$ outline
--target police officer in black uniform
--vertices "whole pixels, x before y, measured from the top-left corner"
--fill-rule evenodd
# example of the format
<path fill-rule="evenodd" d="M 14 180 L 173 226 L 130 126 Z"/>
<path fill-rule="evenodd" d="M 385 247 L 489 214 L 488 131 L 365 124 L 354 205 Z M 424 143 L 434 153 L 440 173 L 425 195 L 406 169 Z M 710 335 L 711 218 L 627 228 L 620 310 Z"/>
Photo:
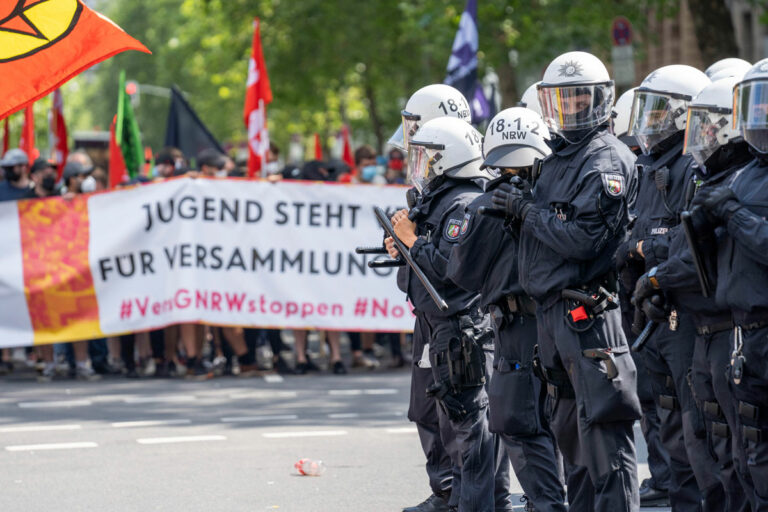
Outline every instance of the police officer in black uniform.
<path fill-rule="evenodd" d="M 530 510 L 565 512 L 565 495 L 554 440 L 543 411 L 544 394 L 540 383 L 533 373 L 533 352 L 536 340 L 535 302 L 522 291 L 517 274 L 517 235 L 503 216 L 479 213 L 480 209 L 492 209 L 491 197 L 494 189 L 514 176 L 520 185 L 530 178 L 533 165 L 551 152 L 546 143 L 549 133 L 540 116 L 528 108 L 517 107 L 503 110 L 491 120 L 483 142 L 484 166 L 501 170 L 502 176 L 488 183 L 485 192 L 468 206 L 462 224 L 459 242 L 453 247 L 447 272 L 451 280 L 467 290 L 481 293 L 481 306 L 489 308 L 494 322 L 494 349 L 492 360 L 492 373 L 488 390 L 489 400 L 490 431 L 500 436 L 525 495 Z M 521 130 L 515 129 L 519 122 Z"/>
<path fill-rule="evenodd" d="M 641 278 L 636 303 L 645 305 L 646 315 L 661 323 L 666 322 L 667 310 L 663 305 L 668 301 L 692 317 L 697 332 L 691 377 L 694 398 L 706 421 L 709 448 L 715 455 L 727 501 L 725 511 L 750 511 L 749 500 L 753 486 L 746 470 L 746 460 L 741 443 L 742 436 L 737 423 L 737 405 L 730 390 L 724 369 L 728 366 L 732 348 L 730 342 L 733 326 L 730 309 L 715 302 L 714 294 L 716 237 L 713 224 L 698 207 L 694 212 L 694 226 L 699 226 L 700 235 L 696 243 L 700 258 L 710 258 L 709 264 L 700 264 L 705 281 L 702 285 L 684 231 L 678 226 L 670 242 L 668 258 L 657 266 L 652 280 L 646 275 Z M 732 122 L 733 87 L 741 78 L 731 77 L 719 80 L 705 87 L 690 104 L 686 132 L 685 153 L 692 155 L 697 164 L 693 168 L 699 184 L 693 199 L 694 204 L 754 158 Z M 707 287 L 705 298 L 702 286 Z"/>
<path fill-rule="evenodd" d="M 428 356 L 428 329 L 424 326 L 423 317 L 417 316 L 414 329 L 412 358 L 413 362 L 408 418 L 415 423 L 424 453 L 427 459 L 426 468 L 432 493 L 425 501 L 415 506 L 405 508 L 402 512 L 438 512 L 448 510 L 454 475 L 456 475 L 456 486 L 460 488 L 460 468 L 453 466 L 451 459 L 455 457 L 456 444 L 447 428 L 441 433 L 446 436 L 446 443 L 442 440 L 435 400 L 425 393 L 434 382 Z M 454 117 L 470 123 L 471 115 L 467 101 L 457 89 L 443 84 L 433 84 L 421 88 L 412 94 L 401 113 L 402 122 L 388 142 L 407 153 L 407 146 L 416 131 L 428 121 L 440 117 Z M 505 491 L 508 496 L 509 474 L 508 463 L 505 475 L 502 463 L 497 474 L 497 495 Z M 418 190 L 414 187 L 408 194 L 410 208 L 418 196 Z M 452 499 L 458 500 L 458 492 Z M 448 448 L 453 452 L 453 456 L 449 455 Z"/>
<path fill-rule="evenodd" d="M 633 422 L 640 418 L 640 407 L 636 392 L 636 371 L 621 325 L 612 258 L 627 223 L 627 207 L 635 193 L 634 155 L 608 131 L 615 90 L 604 64 L 591 54 L 571 51 L 555 59 L 546 70 L 539 88 L 539 101 L 545 121 L 556 132 L 551 155 L 545 159 L 531 196 L 506 183 L 494 190 L 493 202 L 521 222 L 519 272 L 522 288 L 537 301 L 539 365 L 547 386 L 552 428 L 567 465 L 570 510 L 606 512 L 638 511 L 639 504 Z"/>
<path fill-rule="evenodd" d="M 738 419 L 747 459 L 747 468 L 754 484 L 752 512 L 768 510 L 768 363 L 768 227 L 768 115 L 768 58 L 753 65 L 735 88 L 734 114 L 741 133 L 756 159 L 735 174 L 729 184 L 702 193 L 701 203 L 708 213 L 721 224 L 723 236 L 718 243 L 716 298 L 718 302 L 731 308 L 735 329 L 731 338 L 732 352 L 729 373 L 729 385 L 737 401 Z"/>
<path fill-rule="evenodd" d="M 641 259 L 648 274 L 638 281 L 636 291 L 641 290 L 655 275 L 654 268 L 668 258 L 669 245 L 681 214 L 694 192 L 693 158 L 682 154 L 685 124 L 688 104 L 710 81 L 703 72 L 689 66 L 673 65 L 663 67 L 649 74 L 635 92 L 630 135 L 635 135 L 643 151 L 637 162 L 639 173 L 639 185 L 635 211 L 636 218 L 629 238 L 627 259 Z M 703 499 L 707 510 L 726 510 L 724 491 L 716 470 L 716 463 L 707 447 L 704 418 L 693 398 L 687 377 L 692 365 L 696 331 L 691 314 L 677 306 L 670 313 L 669 322 L 659 326 L 645 347 L 642 354 L 652 378 L 652 387 L 657 399 L 657 409 L 661 422 L 661 436 L 671 458 L 670 502 L 675 510 L 700 511 Z"/>
<path fill-rule="evenodd" d="M 454 465 L 460 467 L 460 485 L 453 483 L 452 493 L 457 499 L 458 511 L 494 511 L 494 445 L 487 423 L 487 396 L 484 389 L 485 378 L 484 359 L 481 345 L 483 334 L 476 326 L 484 319 L 478 305 L 478 295 L 462 290 L 447 278 L 446 269 L 452 246 L 458 241 L 466 206 L 482 192 L 482 185 L 490 175 L 481 169 L 481 135 L 465 121 L 445 117 L 431 120 L 421 126 L 408 145 L 408 171 L 410 181 L 422 194 L 410 211 L 402 210 L 393 215 L 392 221 L 396 234 L 410 250 L 412 256 L 448 304 L 448 310 L 441 311 L 407 266 L 398 275 L 398 284 L 408 295 L 415 308 L 418 326 L 429 341 L 429 357 L 434 381 L 428 392 L 437 402 L 441 431 L 448 430 L 457 444 Z M 386 240 L 387 246 L 393 258 L 398 255 L 390 240 Z M 443 433 L 442 438 L 445 444 L 449 436 Z"/>

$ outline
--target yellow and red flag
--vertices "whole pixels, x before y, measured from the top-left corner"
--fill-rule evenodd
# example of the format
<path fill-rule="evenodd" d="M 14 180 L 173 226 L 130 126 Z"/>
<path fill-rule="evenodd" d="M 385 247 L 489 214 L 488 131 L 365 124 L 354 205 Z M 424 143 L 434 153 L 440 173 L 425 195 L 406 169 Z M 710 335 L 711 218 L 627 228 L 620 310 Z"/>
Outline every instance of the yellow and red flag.
<path fill-rule="evenodd" d="M 79 0 L 0 0 L 0 105 L 0 120 L 46 95 L 86 69 L 122 51 L 135 50 L 150 53 L 144 45 L 127 34 L 109 19 L 90 9 Z"/>
<path fill-rule="evenodd" d="M 252 55 L 249 61 L 249 66 L 244 111 L 244 121 L 247 128 L 249 153 L 248 162 L 248 177 L 255 177 L 261 170 L 265 161 L 265 156 L 269 146 L 269 139 L 267 127 L 266 107 L 272 100 L 272 93 L 262 50 L 260 35 L 260 20 L 256 17 L 253 24 L 254 30 L 252 49 Z"/>

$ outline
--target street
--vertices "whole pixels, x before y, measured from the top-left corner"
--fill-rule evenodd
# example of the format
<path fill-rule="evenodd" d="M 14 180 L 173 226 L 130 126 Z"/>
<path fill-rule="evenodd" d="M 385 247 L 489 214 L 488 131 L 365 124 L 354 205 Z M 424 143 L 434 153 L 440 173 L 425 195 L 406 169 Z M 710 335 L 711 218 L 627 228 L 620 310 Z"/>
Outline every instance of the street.
<path fill-rule="evenodd" d="M 324 512 L 365 511 L 398 512 L 404 506 L 416 504 L 429 494 L 420 445 L 415 428 L 406 420 L 410 373 L 402 371 L 358 373 L 346 376 L 312 375 L 305 377 L 221 378 L 205 382 L 151 379 L 132 381 L 114 378 L 96 382 L 59 381 L 41 385 L 29 379 L 4 379 L 0 406 L 0 511 L 185 510 Z M 321 477 L 298 477 L 292 465 L 304 457 L 324 460 L 328 471 Z M 639 460 L 645 461 L 645 449 L 637 427 Z M 647 465 L 640 463 L 640 479 L 647 477 Z M 516 505 L 522 489 L 513 481 Z"/>

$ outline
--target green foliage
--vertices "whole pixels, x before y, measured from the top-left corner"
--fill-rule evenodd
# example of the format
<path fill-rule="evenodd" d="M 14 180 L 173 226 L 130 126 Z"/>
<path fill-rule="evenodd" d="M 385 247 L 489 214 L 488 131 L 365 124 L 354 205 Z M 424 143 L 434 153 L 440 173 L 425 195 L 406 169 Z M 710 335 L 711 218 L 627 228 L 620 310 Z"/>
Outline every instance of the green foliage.
<path fill-rule="evenodd" d="M 275 101 L 268 107 L 270 137 L 284 148 L 293 132 L 308 136 L 318 131 L 326 140 L 346 122 L 350 125 L 355 141 L 382 144 L 399 122 L 399 112 L 410 93 L 423 85 L 443 81 L 452 43 L 465 0 L 136 0 L 96 4 L 104 13 L 154 51 L 152 56 L 131 52 L 120 54 L 80 77 L 65 91 L 68 119 L 82 129 L 107 128 L 116 110 L 119 69 L 125 69 L 130 80 L 166 87 L 176 82 L 211 130 L 224 143 L 241 143 L 246 137 L 242 114 L 248 58 L 251 50 L 252 18 L 262 19 L 262 43 Z M 671 0 L 479 0 L 480 71 L 492 66 L 500 76 L 505 106 L 513 105 L 528 82 L 536 79 L 553 56 L 572 49 L 590 50 L 605 58 L 609 57 L 611 19 L 623 14 L 642 32 L 648 8 L 676 3 Z M 145 143 L 158 149 L 163 143 L 168 100 L 143 94 L 136 112 Z M 510 50 L 516 51 L 517 61 L 510 60 Z"/>

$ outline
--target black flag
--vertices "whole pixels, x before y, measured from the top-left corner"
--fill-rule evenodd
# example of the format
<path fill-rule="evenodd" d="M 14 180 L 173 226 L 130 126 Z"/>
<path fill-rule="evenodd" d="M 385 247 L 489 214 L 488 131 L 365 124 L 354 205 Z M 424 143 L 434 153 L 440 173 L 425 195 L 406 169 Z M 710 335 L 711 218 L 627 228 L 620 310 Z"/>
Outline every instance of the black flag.
<path fill-rule="evenodd" d="M 200 151 L 211 148 L 215 149 L 222 153 L 225 153 L 219 143 L 199 118 L 177 87 L 173 85 L 166 131 L 165 146 L 175 147 L 179 149 L 189 158 L 195 158 Z"/>

